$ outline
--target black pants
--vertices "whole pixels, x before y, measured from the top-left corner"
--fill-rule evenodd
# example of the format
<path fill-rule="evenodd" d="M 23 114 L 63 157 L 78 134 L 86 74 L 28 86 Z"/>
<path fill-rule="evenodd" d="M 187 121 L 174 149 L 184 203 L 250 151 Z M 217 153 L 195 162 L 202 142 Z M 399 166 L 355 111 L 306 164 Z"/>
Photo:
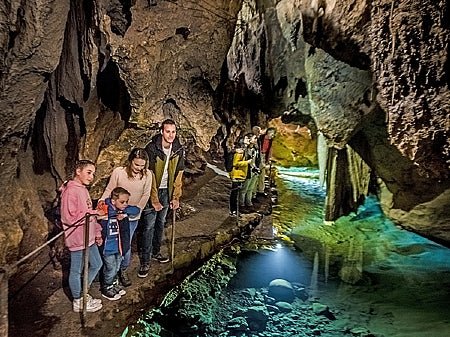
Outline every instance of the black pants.
<path fill-rule="evenodd" d="M 239 193 L 242 187 L 243 183 L 242 181 L 232 181 L 231 191 L 230 196 L 230 205 L 229 203 L 230 212 L 236 212 L 238 207 L 239 199 Z"/>

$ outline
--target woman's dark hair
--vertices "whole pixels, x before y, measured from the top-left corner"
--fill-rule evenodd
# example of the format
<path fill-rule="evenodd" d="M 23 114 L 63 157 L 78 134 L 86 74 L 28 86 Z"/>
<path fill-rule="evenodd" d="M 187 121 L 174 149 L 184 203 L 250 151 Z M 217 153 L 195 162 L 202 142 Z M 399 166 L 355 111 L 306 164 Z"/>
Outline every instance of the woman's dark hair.
<path fill-rule="evenodd" d="M 149 160 L 147 152 L 142 148 L 135 148 L 133 149 L 132 149 L 128 157 L 126 166 L 126 170 L 128 178 L 133 178 L 133 173 L 131 168 L 133 160 L 137 158 L 138 159 L 142 159 L 145 161 L 145 165 L 143 169 L 142 169 L 140 173 L 141 175 L 140 179 L 147 175 L 148 164 Z"/>

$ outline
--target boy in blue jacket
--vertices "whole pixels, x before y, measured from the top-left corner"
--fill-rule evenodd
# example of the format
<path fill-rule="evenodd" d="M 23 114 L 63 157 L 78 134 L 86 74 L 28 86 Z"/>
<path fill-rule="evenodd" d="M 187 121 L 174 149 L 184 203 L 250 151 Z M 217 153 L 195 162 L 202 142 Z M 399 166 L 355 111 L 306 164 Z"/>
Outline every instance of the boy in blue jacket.
<path fill-rule="evenodd" d="M 130 248 L 130 237 L 129 216 L 137 216 L 140 212 L 140 208 L 135 206 L 128 205 L 130 193 L 125 189 L 121 187 L 115 187 L 111 193 L 111 197 L 106 199 L 105 202 L 107 209 L 108 218 L 100 221 L 102 228 L 102 233 L 103 243 L 101 251 L 103 259 L 103 276 L 101 288 L 102 296 L 112 301 L 120 299 L 127 292 L 120 287 L 117 281 L 117 277 L 123 257 Z"/>

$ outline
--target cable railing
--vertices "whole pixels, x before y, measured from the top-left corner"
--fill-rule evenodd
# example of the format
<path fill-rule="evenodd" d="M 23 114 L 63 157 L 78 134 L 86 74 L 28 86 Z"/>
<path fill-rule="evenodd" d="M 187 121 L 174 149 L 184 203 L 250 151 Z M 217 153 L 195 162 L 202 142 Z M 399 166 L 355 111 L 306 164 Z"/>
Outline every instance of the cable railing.
<path fill-rule="evenodd" d="M 60 233 L 59 233 L 17 261 L 9 265 L 0 266 L 0 336 L 8 337 L 9 322 L 8 313 L 8 296 L 9 288 L 8 284 L 10 276 L 14 275 L 20 265 L 49 245 L 67 232 L 71 230 L 67 235 L 68 238 L 76 229 L 84 224 L 85 225 L 84 229 L 83 268 L 83 286 L 81 321 L 83 327 L 85 326 L 86 320 L 88 292 L 88 275 L 89 253 L 89 235 L 90 217 L 98 215 L 96 214 L 86 213 L 84 216 L 65 228 L 63 227 Z"/>

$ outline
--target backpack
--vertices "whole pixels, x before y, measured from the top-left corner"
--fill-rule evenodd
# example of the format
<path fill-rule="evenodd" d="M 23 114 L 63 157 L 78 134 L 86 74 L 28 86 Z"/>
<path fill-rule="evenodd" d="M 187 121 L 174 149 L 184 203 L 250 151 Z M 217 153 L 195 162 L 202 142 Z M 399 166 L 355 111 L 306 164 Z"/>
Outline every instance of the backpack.
<path fill-rule="evenodd" d="M 224 157 L 224 161 L 225 169 L 229 174 L 232 171 L 233 167 L 233 162 L 235 151 L 233 150 L 230 151 L 225 153 Z"/>

